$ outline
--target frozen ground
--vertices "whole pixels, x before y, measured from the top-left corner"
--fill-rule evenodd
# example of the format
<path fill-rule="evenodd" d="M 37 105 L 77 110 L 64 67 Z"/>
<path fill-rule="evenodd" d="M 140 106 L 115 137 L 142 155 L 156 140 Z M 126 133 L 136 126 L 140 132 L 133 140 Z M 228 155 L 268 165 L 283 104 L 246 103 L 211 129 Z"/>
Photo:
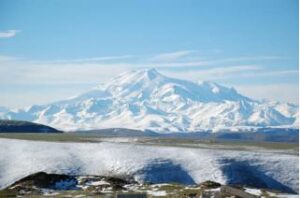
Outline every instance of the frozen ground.
<path fill-rule="evenodd" d="M 298 156 L 294 155 L 274 153 L 270 152 L 238 151 L 191 148 L 173 147 L 147 146 L 123 143 L 59 143 L 18 140 L 0 139 L 0 188 L 4 188 L 19 179 L 33 173 L 40 171 L 44 171 L 50 173 L 61 173 L 79 175 L 97 175 L 121 177 L 129 177 L 141 182 L 163 183 L 174 182 L 189 184 L 195 184 L 207 180 L 211 180 L 225 184 L 242 184 L 255 187 L 277 189 L 287 192 L 298 192 L 298 186 L 299 180 L 298 175 L 299 169 Z"/>

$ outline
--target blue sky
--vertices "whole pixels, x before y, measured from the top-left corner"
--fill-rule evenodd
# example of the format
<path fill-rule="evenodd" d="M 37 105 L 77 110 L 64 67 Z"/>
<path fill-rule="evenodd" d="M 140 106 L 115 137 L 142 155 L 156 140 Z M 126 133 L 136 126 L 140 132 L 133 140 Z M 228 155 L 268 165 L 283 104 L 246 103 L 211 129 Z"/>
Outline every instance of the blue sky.
<path fill-rule="evenodd" d="M 131 0 L 118 1 L 110 0 L 105 1 L 81 0 L 50 0 L 46 1 L 32 0 L 0 0 L 0 106 L 20 107 L 35 103 L 41 104 L 60 99 L 77 94 L 103 82 L 123 71 L 148 67 L 154 67 L 164 74 L 180 78 L 195 80 L 209 80 L 235 87 L 244 94 L 258 99 L 265 98 L 297 103 L 298 99 L 298 1 L 294 0 L 166 0 L 137 1 Z"/>

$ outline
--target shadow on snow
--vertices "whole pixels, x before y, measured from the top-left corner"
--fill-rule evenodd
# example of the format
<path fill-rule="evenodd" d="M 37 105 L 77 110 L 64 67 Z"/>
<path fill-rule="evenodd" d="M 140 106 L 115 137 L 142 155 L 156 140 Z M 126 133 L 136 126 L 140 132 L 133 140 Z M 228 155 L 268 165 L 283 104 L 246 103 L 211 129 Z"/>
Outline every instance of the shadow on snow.
<path fill-rule="evenodd" d="M 195 182 L 192 178 L 187 172 L 187 171 L 183 169 L 180 165 L 174 163 L 168 160 L 163 160 L 165 161 L 154 161 L 150 163 L 145 167 L 137 172 L 141 180 L 147 183 L 177 183 L 189 185 L 195 184 Z"/>
<path fill-rule="evenodd" d="M 227 183 L 233 185 L 245 185 L 250 187 L 268 189 L 274 189 L 287 193 L 296 193 L 294 190 L 287 186 L 277 181 L 263 172 L 259 170 L 259 167 L 253 166 L 252 166 L 246 161 L 237 161 L 233 159 L 227 159 L 220 161 L 223 165 L 221 169 L 224 175 L 227 179 Z"/>

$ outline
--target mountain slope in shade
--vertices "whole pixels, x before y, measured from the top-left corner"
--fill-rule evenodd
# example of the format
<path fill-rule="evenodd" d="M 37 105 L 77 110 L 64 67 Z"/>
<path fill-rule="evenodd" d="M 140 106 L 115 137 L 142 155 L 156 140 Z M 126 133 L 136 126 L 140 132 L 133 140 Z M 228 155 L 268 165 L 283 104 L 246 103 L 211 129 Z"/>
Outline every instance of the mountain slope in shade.
<path fill-rule="evenodd" d="M 183 132 L 188 131 L 192 131 L 211 130 L 216 131 L 224 129 L 237 130 L 242 130 L 250 128 L 269 127 L 298 127 L 298 106 L 286 103 L 259 101 L 251 99 L 240 94 L 235 89 L 222 86 L 212 82 L 206 82 L 196 83 L 167 77 L 161 74 L 154 69 L 149 69 L 124 73 L 105 84 L 99 86 L 85 93 L 69 99 L 40 106 L 35 105 L 25 109 L 0 113 L 0 117 L 7 119 L 15 119 L 33 121 L 49 125 L 60 129 L 67 130 L 110 128 L 148 129 L 160 132 L 179 131 Z"/>
<path fill-rule="evenodd" d="M 39 124 L 34 123 L 26 121 L 8 120 L 0 120 L 0 133 L 61 133 L 61 131 L 59 131 L 51 127 L 45 125 Z"/>

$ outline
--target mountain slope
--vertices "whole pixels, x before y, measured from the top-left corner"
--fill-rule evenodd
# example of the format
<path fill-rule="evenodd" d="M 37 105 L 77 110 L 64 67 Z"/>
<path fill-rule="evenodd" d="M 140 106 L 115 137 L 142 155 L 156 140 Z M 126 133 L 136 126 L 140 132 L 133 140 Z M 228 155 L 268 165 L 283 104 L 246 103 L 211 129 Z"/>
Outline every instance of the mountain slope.
<path fill-rule="evenodd" d="M 61 133 L 61 132 L 51 127 L 40 124 L 38 124 L 26 121 L 8 120 L 0 120 L 0 133 L 11 133 L 9 132 L 18 133 Z"/>
<path fill-rule="evenodd" d="M 176 131 L 191 131 L 212 130 L 217 131 L 222 129 L 241 130 L 246 128 L 269 127 L 298 127 L 298 106 L 285 103 L 258 101 L 251 99 L 240 94 L 234 89 L 225 87 L 212 82 L 205 82 L 197 83 L 166 77 L 153 69 L 128 72 L 120 75 L 109 82 L 99 86 L 85 93 L 69 99 L 41 106 L 34 105 L 26 109 L 22 109 L 0 113 L 1 117 L 7 119 L 19 119 L 33 121 L 50 125 L 61 129 L 68 130 L 105 128 L 115 128 L 148 129 L 161 132 Z"/>

